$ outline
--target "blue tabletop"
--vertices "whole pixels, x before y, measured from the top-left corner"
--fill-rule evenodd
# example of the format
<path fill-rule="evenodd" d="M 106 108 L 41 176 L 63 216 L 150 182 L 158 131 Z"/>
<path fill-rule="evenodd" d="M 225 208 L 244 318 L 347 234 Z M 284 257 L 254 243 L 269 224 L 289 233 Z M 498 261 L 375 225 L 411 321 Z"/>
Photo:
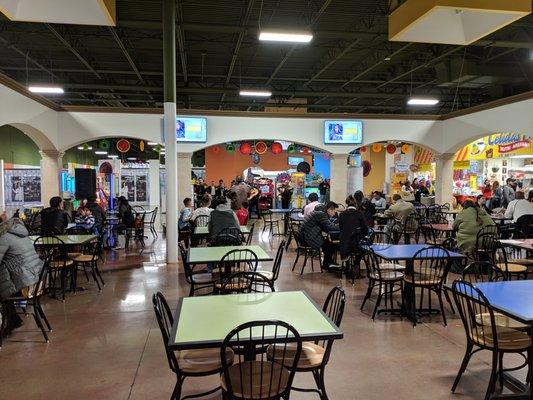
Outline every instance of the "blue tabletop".
<path fill-rule="evenodd" d="M 533 280 L 520 280 L 518 281 L 490 282 L 476 283 L 475 286 L 480 289 L 494 308 L 499 311 L 515 318 L 524 323 L 533 324 Z"/>
<path fill-rule="evenodd" d="M 381 244 L 377 244 L 375 245 L 371 245 L 376 255 L 387 260 L 396 261 L 410 259 L 415 255 L 415 253 L 422 249 L 431 247 L 425 244 L 401 244 L 397 245 Z M 459 253 L 449 251 L 449 256 L 452 258 L 464 258 L 465 256 Z M 445 257 L 447 255 L 443 250 L 442 252 L 438 252 L 435 256 Z"/>
<path fill-rule="evenodd" d="M 271 209 L 269 210 L 273 213 L 287 213 L 291 211 L 293 209 L 286 209 L 281 208 L 277 209 Z"/>

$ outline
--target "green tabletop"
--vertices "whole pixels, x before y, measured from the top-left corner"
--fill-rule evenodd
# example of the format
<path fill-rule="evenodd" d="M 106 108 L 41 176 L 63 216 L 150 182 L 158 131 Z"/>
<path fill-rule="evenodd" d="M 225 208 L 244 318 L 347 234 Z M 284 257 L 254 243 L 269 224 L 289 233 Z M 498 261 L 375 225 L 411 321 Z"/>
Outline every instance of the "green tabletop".
<path fill-rule="evenodd" d="M 214 263 L 219 261 L 229 252 L 233 250 L 251 250 L 257 255 L 258 261 L 272 261 L 273 259 L 270 255 L 265 252 L 265 250 L 258 245 L 251 245 L 249 246 L 232 246 L 210 247 L 196 247 L 188 249 L 188 263 L 192 265 L 197 264 Z"/>
<path fill-rule="evenodd" d="M 175 350 L 211 347 L 219 347 L 229 332 L 236 327 L 247 322 L 259 320 L 281 320 L 295 327 L 304 340 L 342 339 L 343 334 L 322 311 L 308 295 L 302 291 L 262 293 L 227 295 L 188 297 L 180 299 L 178 305 L 171 334 L 169 340 L 169 346 Z"/>
<path fill-rule="evenodd" d="M 81 245 L 89 242 L 95 239 L 97 239 L 97 235 L 57 235 L 56 237 L 62 241 L 66 245 Z M 57 244 L 57 241 L 54 241 L 54 237 L 48 238 L 42 238 L 39 244 L 44 245 L 48 244 L 52 245 Z M 40 236 L 31 236 L 29 237 L 33 242 Z"/>
<path fill-rule="evenodd" d="M 209 234 L 209 231 L 207 226 L 201 226 L 195 228 L 194 234 L 199 235 L 205 235 Z M 250 230 L 248 226 L 242 226 L 241 224 L 240 229 L 241 233 L 244 234 L 249 234 L 250 232 Z"/>

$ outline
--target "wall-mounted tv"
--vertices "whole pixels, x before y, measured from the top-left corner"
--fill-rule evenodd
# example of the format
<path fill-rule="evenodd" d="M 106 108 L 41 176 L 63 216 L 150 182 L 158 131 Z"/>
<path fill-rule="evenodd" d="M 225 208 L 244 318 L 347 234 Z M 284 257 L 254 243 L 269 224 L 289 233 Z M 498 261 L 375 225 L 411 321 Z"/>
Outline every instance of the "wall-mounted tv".
<path fill-rule="evenodd" d="M 293 157 L 289 156 L 288 159 L 288 165 L 292 166 L 296 166 L 300 163 L 304 161 L 304 157 Z"/>
<path fill-rule="evenodd" d="M 363 126 L 362 121 L 354 120 L 326 120 L 324 123 L 324 144 L 362 144 L 363 138 Z"/>
<path fill-rule="evenodd" d="M 200 117 L 186 117 L 178 116 L 176 119 L 176 137 L 178 142 L 196 142 L 205 143 L 207 140 L 207 119 Z"/>

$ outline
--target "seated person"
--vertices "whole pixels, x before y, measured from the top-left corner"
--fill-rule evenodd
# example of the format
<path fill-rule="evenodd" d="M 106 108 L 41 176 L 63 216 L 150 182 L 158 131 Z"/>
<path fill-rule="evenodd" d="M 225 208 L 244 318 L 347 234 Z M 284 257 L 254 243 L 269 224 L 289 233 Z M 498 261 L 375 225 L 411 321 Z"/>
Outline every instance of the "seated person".
<path fill-rule="evenodd" d="M 93 196 L 88 196 L 86 205 L 85 206 L 91 213 L 95 220 L 94 226 L 98 232 L 102 232 L 103 230 L 105 218 L 105 212 L 102 208 L 96 201 L 96 195 L 91 195 Z"/>
<path fill-rule="evenodd" d="M 211 213 L 210 217 L 209 226 L 210 240 L 214 239 L 220 232 L 226 228 L 235 228 L 240 231 L 240 226 L 239 221 L 235 213 L 231 208 L 230 204 L 229 199 L 225 197 L 213 199 L 212 205 L 214 209 Z"/>
<path fill-rule="evenodd" d="M 238 219 L 241 226 L 245 226 L 247 225 L 249 213 L 248 212 L 248 207 L 249 205 L 247 201 L 244 201 L 241 206 L 241 207 L 236 213 Z"/>
<path fill-rule="evenodd" d="M 308 196 L 308 200 L 309 202 L 304 208 L 303 213 L 304 217 L 305 217 L 312 213 L 319 204 L 320 206 L 318 194 L 314 193 L 312 193 Z"/>
<path fill-rule="evenodd" d="M 181 231 L 186 231 L 190 230 L 190 226 L 189 221 L 190 223 L 193 212 L 193 203 L 192 199 L 187 197 L 183 201 L 184 207 L 181 209 L 178 222 L 178 229 Z"/>
<path fill-rule="evenodd" d="M 76 226 L 87 230 L 92 233 L 98 234 L 97 230 L 95 226 L 95 218 L 89 209 L 85 207 L 86 208 L 79 208 L 76 215 L 75 220 Z"/>
<path fill-rule="evenodd" d="M 204 194 L 200 200 L 200 207 L 199 207 L 193 211 L 190 220 L 194 222 L 197 217 L 202 216 L 208 216 L 208 218 L 213 210 L 210 208 L 211 202 L 211 196 L 208 194 Z"/>
<path fill-rule="evenodd" d="M 387 205 L 387 202 L 382 193 L 378 191 L 376 191 L 372 193 L 372 197 L 371 201 L 374 205 L 376 209 L 376 210 L 381 211 L 385 210 Z"/>
<path fill-rule="evenodd" d="M 487 201 L 486 197 L 482 194 L 481 194 L 477 196 L 476 201 L 479 208 L 483 210 L 488 214 L 490 215 L 491 214 L 491 210 L 487 207 Z"/>
<path fill-rule="evenodd" d="M 333 265 L 333 256 L 338 246 L 337 244 L 333 243 L 323 236 L 323 233 L 328 234 L 332 232 L 338 232 L 339 228 L 337 224 L 332 223 L 329 218 L 334 216 L 337 208 L 337 204 L 330 201 L 325 206 L 321 205 L 306 216 L 299 230 L 301 236 L 307 245 L 317 250 L 321 249 L 324 254 L 322 269 L 327 270 Z"/>
<path fill-rule="evenodd" d="M 61 197 L 55 196 L 50 199 L 50 207 L 44 209 L 40 212 L 41 216 L 41 232 L 44 234 L 63 234 L 68 226 L 68 214 L 64 211 L 62 206 L 63 204 Z"/>
<path fill-rule="evenodd" d="M 121 222 L 121 229 L 128 228 L 132 228 L 134 223 L 135 218 L 133 212 L 132 208 L 127 199 L 123 196 L 118 198 L 118 216 Z"/>
<path fill-rule="evenodd" d="M 505 218 L 511 218 L 515 224 L 519 218 L 524 215 L 533 215 L 533 204 L 525 199 L 525 195 L 523 191 L 517 191 L 515 195 L 515 200 L 513 200 L 509 203 L 505 212 Z"/>
<path fill-rule="evenodd" d="M 347 208 L 339 215 L 340 241 L 340 254 L 342 259 L 346 259 L 351 253 L 353 253 L 358 246 L 360 241 L 368 232 L 368 229 L 363 212 L 356 207 L 357 203 L 354 197 L 351 195 L 346 198 L 346 204 Z"/>
<path fill-rule="evenodd" d="M 353 196 L 356 203 L 356 207 L 363 213 L 367 226 L 371 227 L 374 226 L 374 216 L 376 212 L 375 205 L 369 200 L 365 197 L 362 191 L 358 190 L 354 194 Z"/>
<path fill-rule="evenodd" d="M 384 217 L 390 218 L 386 227 L 385 228 L 385 232 L 390 232 L 392 227 L 395 226 L 395 222 L 397 221 L 403 224 L 409 215 L 415 212 L 415 206 L 410 202 L 403 200 L 402 195 L 397 193 L 392 196 L 393 203 L 384 213 Z"/>
<path fill-rule="evenodd" d="M 484 226 L 494 225 L 492 218 L 487 213 L 471 200 L 466 200 L 463 204 L 463 209 L 457 216 L 453 224 L 453 227 L 457 232 L 456 236 L 457 240 L 457 246 L 461 252 L 467 253 L 471 253 L 475 250 L 477 234 Z"/>

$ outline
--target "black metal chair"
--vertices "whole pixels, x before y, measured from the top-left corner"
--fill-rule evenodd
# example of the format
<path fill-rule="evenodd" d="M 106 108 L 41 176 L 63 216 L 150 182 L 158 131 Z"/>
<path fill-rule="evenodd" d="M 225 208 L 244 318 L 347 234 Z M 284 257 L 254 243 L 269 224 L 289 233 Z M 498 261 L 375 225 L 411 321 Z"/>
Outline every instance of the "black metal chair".
<path fill-rule="evenodd" d="M 528 380 L 533 370 L 533 359 L 532 342 L 527 332 L 523 332 L 515 329 L 497 326 L 496 313 L 488 300 L 482 292 L 471 283 L 463 281 L 455 281 L 452 285 L 452 293 L 465 330 L 467 343 L 465 354 L 452 388 L 452 393 L 456 390 L 461 378 L 467 367 L 472 355 L 482 350 L 488 350 L 492 352 L 492 367 L 490 379 L 484 400 L 489 400 L 495 391 L 497 378 L 500 375 L 500 384 L 502 384 L 503 366 L 503 358 L 506 353 L 527 353 Z"/>
<path fill-rule="evenodd" d="M 269 229 L 269 235 L 272 235 L 277 236 L 281 235 L 279 224 L 279 220 L 273 218 L 273 214 L 271 210 L 266 210 L 261 213 L 261 214 L 263 221 L 263 227 L 262 234 L 264 234 L 267 227 L 268 225 Z M 275 226 L 277 233 L 273 230 Z"/>
<path fill-rule="evenodd" d="M 490 261 L 475 261 L 470 263 L 466 266 L 462 272 L 462 280 L 472 283 L 483 282 L 487 282 L 502 281 L 506 279 L 502 271 L 498 268 Z"/>
<path fill-rule="evenodd" d="M 206 227 L 209 225 L 210 217 L 211 216 L 205 215 L 198 215 L 193 221 L 193 225 L 196 227 Z"/>
<path fill-rule="evenodd" d="M 275 289 L 275 283 L 278 279 L 282 260 L 285 248 L 285 240 L 283 240 L 279 245 L 274 261 L 273 266 L 271 271 L 263 270 L 260 269 L 256 271 L 263 276 L 267 281 L 269 286 L 274 293 Z"/>
<path fill-rule="evenodd" d="M 134 222 L 134 226 L 125 229 L 125 246 L 126 250 L 129 246 L 129 243 L 131 239 L 137 240 L 141 245 L 142 249 L 146 246 L 144 241 L 145 237 L 144 233 L 146 212 L 141 212 L 136 214 L 135 220 Z"/>
<path fill-rule="evenodd" d="M 474 252 L 471 256 L 476 261 L 487 261 L 491 259 L 491 255 L 493 252 L 497 241 L 499 237 L 499 233 L 498 228 L 494 225 L 484 226 L 477 234 L 476 237 L 476 243 L 475 247 Z"/>
<path fill-rule="evenodd" d="M 98 267 L 98 260 L 100 259 L 103 252 L 103 232 L 98 238 L 98 239 L 86 245 L 84 251 L 79 255 L 73 258 L 75 265 L 74 285 L 76 285 L 77 279 L 76 271 L 80 269 L 84 272 L 88 283 L 89 277 L 87 273 L 87 268 L 90 268 L 93 279 L 97 285 L 99 292 L 103 288 L 100 286 L 105 286 L 105 283 Z"/>
<path fill-rule="evenodd" d="M 302 340 L 297 330 L 287 323 L 280 321 L 255 321 L 240 325 L 230 332 L 224 340 L 220 350 L 222 367 L 221 385 L 224 399 L 255 400 L 270 400 L 289 399 L 292 384 L 302 350 Z M 234 348 L 245 349 L 235 353 L 236 359 L 233 363 L 228 362 L 225 356 L 226 352 Z M 272 353 L 280 357 L 269 358 L 265 352 L 255 350 L 264 348 L 270 345 L 272 346 Z"/>
<path fill-rule="evenodd" d="M 222 370 L 221 355 L 220 349 L 216 348 L 210 349 L 199 349 L 175 351 L 169 348 L 168 344 L 173 323 L 173 318 L 172 313 L 164 296 L 160 291 L 152 296 L 153 306 L 161 333 L 169 367 L 176 376 L 177 380 L 173 392 L 171 396 L 171 400 L 183 400 L 207 396 L 220 390 L 220 386 L 203 393 L 194 394 L 181 398 L 182 387 L 186 378 L 191 377 L 202 377 L 215 375 L 219 375 Z M 226 348 L 223 353 L 224 365 L 231 366 L 233 362 L 234 354 L 231 348 Z"/>
<path fill-rule="evenodd" d="M 240 230 L 233 228 L 225 228 L 212 239 L 209 245 L 213 247 L 230 246 L 238 246 L 242 245 L 243 239 Z"/>
<path fill-rule="evenodd" d="M 225 294 L 246 293 L 262 293 L 267 292 L 267 287 L 270 291 L 271 287 L 266 277 L 258 272 L 250 271 L 241 271 L 232 275 L 226 279 L 219 289 L 219 293 L 225 295 Z"/>
<path fill-rule="evenodd" d="M 210 295 L 214 293 L 215 289 L 215 283 L 219 280 L 216 274 L 205 270 L 197 271 L 187 261 L 187 250 L 183 241 L 178 244 L 182 261 L 185 274 L 186 280 L 189 285 L 189 291 L 188 296 L 193 296 L 197 294 L 197 292 L 202 292 L 198 295 Z"/>
<path fill-rule="evenodd" d="M 145 226 L 149 226 L 148 227 L 154 239 L 158 238 L 158 235 L 157 230 L 155 226 L 155 223 L 157 216 L 159 208 L 155 207 L 152 211 L 147 212 L 146 215 L 150 217 L 148 221 L 144 221 Z"/>
<path fill-rule="evenodd" d="M 226 281 L 230 277 L 234 274 L 240 272 L 256 272 L 258 264 L 258 259 L 256 254 L 252 250 L 246 249 L 236 249 L 228 252 L 224 256 L 217 264 L 213 270 L 217 278 L 217 282 L 215 282 L 215 293 L 220 292 Z"/>
<path fill-rule="evenodd" d="M 438 296 L 440 311 L 444 325 L 447 326 L 446 316 L 444 310 L 442 298 L 443 286 L 451 266 L 449 253 L 446 249 L 436 246 L 420 249 L 413 257 L 413 271 L 405 271 L 403 291 L 410 291 L 411 304 L 407 304 L 408 310 L 412 313 L 413 325 L 416 325 L 417 319 L 417 314 L 424 312 L 423 305 L 423 300 L 424 290 L 428 292 L 428 307 L 427 311 L 431 314 L 436 310 L 432 310 L 431 295 L 433 291 Z M 416 288 L 420 289 L 420 299 L 418 311 L 416 307 Z"/>
<path fill-rule="evenodd" d="M 293 236 L 297 245 L 296 256 L 292 269 L 293 272 L 295 268 L 301 255 L 305 256 L 304 257 L 304 261 L 301 270 L 300 275 L 302 275 L 309 258 L 311 261 L 311 268 L 314 273 L 314 259 L 318 258 L 320 264 L 321 251 L 310 246 L 306 243 L 299 231 L 294 231 Z"/>
<path fill-rule="evenodd" d="M 75 288 L 74 282 L 75 266 L 73 261 L 67 257 L 65 243 L 59 238 L 55 236 L 40 236 L 34 240 L 34 246 L 42 258 L 44 257 L 49 260 L 48 283 L 48 292 L 55 295 L 55 290 L 60 290 L 62 301 L 65 301 L 65 294 L 67 290 L 67 279 L 70 278 L 71 282 L 71 287 Z M 60 286 L 56 287 L 56 280 L 60 280 Z"/>
<path fill-rule="evenodd" d="M 252 244 L 253 237 L 256 223 L 255 222 L 250 226 L 249 231 L 249 232 L 247 235 L 245 244 L 249 246 L 250 245 Z"/>
<path fill-rule="evenodd" d="M 490 261 L 499 269 L 500 269 L 505 276 L 506 280 L 517 279 L 528 279 L 528 266 L 522 264 L 514 263 L 512 259 L 509 258 L 508 251 L 512 254 L 511 251 L 498 241 L 493 241 L 493 250 L 490 255 Z"/>

